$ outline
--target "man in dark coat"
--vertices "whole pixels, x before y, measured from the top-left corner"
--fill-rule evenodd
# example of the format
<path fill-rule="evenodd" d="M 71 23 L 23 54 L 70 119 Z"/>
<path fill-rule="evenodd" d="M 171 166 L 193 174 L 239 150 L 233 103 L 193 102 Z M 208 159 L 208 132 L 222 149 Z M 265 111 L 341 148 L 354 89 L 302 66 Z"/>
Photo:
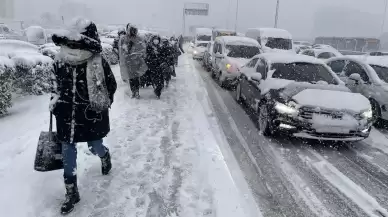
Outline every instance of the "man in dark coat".
<path fill-rule="evenodd" d="M 77 165 L 76 161 L 77 155 L 76 143 L 81 142 L 87 142 L 91 152 L 101 158 L 102 168 L 102 174 L 107 175 L 111 169 L 111 159 L 109 151 L 103 144 L 103 138 L 107 135 L 110 130 L 109 115 L 109 108 L 113 102 L 114 96 L 117 86 L 114 76 L 108 63 L 101 55 L 102 48 L 95 23 L 82 19 L 78 19 L 67 34 L 53 35 L 52 39 L 56 45 L 61 47 L 60 51 L 57 55 L 53 68 L 52 77 L 52 98 L 50 104 L 50 109 L 56 118 L 57 132 L 58 138 L 62 143 L 62 151 L 64 167 L 64 179 L 66 190 L 66 199 L 61 208 L 61 213 L 66 214 L 72 211 L 75 205 L 81 200 L 78 192 L 76 170 Z"/>
<path fill-rule="evenodd" d="M 161 46 L 161 50 L 160 54 L 162 59 L 162 63 L 161 67 L 164 75 L 164 79 L 166 83 L 166 88 L 167 88 L 171 79 L 172 70 L 174 66 L 174 48 L 171 44 L 168 39 L 163 38 L 162 41 Z"/>
<path fill-rule="evenodd" d="M 145 60 L 146 62 L 152 78 L 154 88 L 154 92 L 157 97 L 160 98 L 164 85 L 164 76 L 161 65 L 162 65 L 163 61 L 161 54 L 161 39 L 158 35 L 154 35 L 151 39 L 149 44 L 147 45 L 146 52 L 146 58 Z"/>

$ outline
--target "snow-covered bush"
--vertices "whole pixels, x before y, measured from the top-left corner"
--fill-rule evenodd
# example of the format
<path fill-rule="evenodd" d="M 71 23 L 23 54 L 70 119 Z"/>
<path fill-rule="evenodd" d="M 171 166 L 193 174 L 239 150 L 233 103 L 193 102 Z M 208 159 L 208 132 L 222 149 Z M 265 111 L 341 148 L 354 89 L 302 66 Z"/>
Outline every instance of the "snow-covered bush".
<path fill-rule="evenodd" d="M 21 91 L 22 93 L 26 93 L 30 94 L 39 95 L 49 91 L 50 85 L 50 74 L 52 67 L 53 61 L 50 57 L 44 56 L 40 54 L 29 54 L 27 55 L 21 55 L 15 56 L 11 59 L 14 61 L 16 70 L 14 76 L 14 87 Z"/>
<path fill-rule="evenodd" d="M 4 57 L 0 56 L 0 115 L 1 115 L 6 113 L 8 108 L 11 107 L 12 103 L 12 78 L 14 74 L 15 70 L 15 69 L 14 65 L 12 61 L 6 57 Z"/>
<path fill-rule="evenodd" d="M 110 44 L 102 43 L 102 47 L 103 49 L 102 54 L 107 61 L 112 65 L 118 64 L 118 56 L 116 52 L 114 52 L 113 48 Z"/>

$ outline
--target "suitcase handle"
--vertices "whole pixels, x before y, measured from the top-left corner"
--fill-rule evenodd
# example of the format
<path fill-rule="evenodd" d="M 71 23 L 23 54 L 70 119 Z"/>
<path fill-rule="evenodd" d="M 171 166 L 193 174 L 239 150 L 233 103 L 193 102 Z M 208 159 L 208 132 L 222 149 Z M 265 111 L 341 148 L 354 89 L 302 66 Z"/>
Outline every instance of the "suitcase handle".
<path fill-rule="evenodd" d="M 52 129 L 53 125 L 52 127 L 53 123 L 53 116 L 52 112 L 50 112 L 50 116 L 49 131 L 49 141 L 52 141 Z"/>

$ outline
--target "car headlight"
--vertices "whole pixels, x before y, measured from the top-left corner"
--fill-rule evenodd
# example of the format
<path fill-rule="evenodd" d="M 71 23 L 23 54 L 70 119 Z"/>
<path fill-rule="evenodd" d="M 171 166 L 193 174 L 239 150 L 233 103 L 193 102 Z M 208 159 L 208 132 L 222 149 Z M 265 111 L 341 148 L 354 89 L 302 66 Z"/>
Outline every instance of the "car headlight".
<path fill-rule="evenodd" d="M 231 64 L 226 64 L 226 68 L 228 71 L 231 67 Z"/>
<path fill-rule="evenodd" d="M 373 117 L 373 113 L 371 108 L 361 113 L 361 117 L 365 118 L 366 119 L 371 119 Z"/>
<path fill-rule="evenodd" d="M 197 54 L 197 51 L 195 50 L 192 52 L 195 54 Z"/>
<path fill-rule="evenodd" d="M 290 103 L 292 102 L 285 104 L 281 103 L 277 102 L 276 101 L 275 108 L 279 113 L 285 114 L 294 115 L 298 114 L 299 111 L 298 110 L 295 103 Z"/>

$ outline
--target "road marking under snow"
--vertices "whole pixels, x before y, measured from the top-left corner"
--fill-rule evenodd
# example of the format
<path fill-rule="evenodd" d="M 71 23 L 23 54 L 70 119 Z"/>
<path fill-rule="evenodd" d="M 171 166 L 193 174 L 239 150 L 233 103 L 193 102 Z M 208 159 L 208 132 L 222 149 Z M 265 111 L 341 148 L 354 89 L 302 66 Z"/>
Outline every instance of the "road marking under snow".
<path fill-rule="evenodd" d="M 238 190 L 242 193 L 244 200 L 247 204 L 243 204 L 248 210 L 249 215 L 253 217 L 262 217 L 262 214 L 256 202 L 240 168 L 236 159 L 235 158 L 233 153 L 229 146 L 229 144 L 223 131 L 221 130 L 216 118 L 208 118 L 209 125 L 212 126 L 211 129 L 218 144 L 219 152 L 223 155 L 225 167 L 228 168 L 229 174 L 231 179 Z M 210 111 L 211 113 L 215 113 L 214 109 L 209 100 L 208 93 L 206 88 L 202 89 L 202 90 L 206 100 L 199 100 L 202 106 L 205 113 Z M 186 60 L 185 67 L 188 71 L 191 70 L 193 75 L 201 85 L 201 86 L 205 86 L 203 79 L 200 77 L 199 73 L 195 68 L 193 64 L 189 59 L 184 59 Z M 251 161 L 254 162 L 256 165 L 256 161 Z M 250 153 L 252 156 L 253 157 L 252 153 Z"/>
<path fill-rule="evenodd" d="M 341 192 L 354 202 L 358 206 L 363 210 L 371 217 L 388 217 L 388 212 L 371 196 L 360 187 L 351 180 L 337 169 L 325 159 L 325 158 L 315 151 L 311 150 L 308 151 L 320 160 L 316 162 L 312 162 L 312 166 L 328 181 Z"/>

